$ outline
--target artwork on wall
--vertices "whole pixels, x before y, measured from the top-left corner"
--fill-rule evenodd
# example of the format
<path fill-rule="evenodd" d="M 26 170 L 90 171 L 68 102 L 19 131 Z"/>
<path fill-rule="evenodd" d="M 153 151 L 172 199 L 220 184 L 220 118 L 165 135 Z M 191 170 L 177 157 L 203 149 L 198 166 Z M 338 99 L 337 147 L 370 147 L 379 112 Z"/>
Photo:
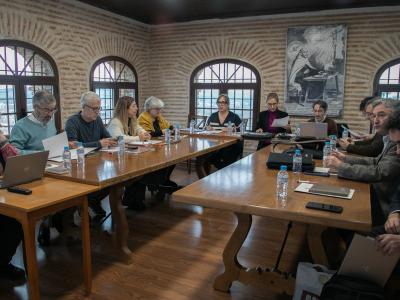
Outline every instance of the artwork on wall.
<path fill-rule="evenodd" d="M 312 106 L 315 101 L 320 100 L 325 100 L 328 104 L 328 114 L 331 116 L 340 116 L 343 110 L 346 49 L 347 29 L 346 25 L 323 25 L 319 26 L 295 27 L 288 29 L 287 36 L 286 63 L 285 108 L 290 115 L 304 116 L 308 116 L 312 115 Z"/>

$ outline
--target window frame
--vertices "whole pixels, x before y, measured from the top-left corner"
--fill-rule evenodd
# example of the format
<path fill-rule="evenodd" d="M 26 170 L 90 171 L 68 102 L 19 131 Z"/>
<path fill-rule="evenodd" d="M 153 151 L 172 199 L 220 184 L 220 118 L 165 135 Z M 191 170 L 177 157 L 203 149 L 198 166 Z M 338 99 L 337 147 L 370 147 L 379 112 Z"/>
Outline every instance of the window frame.
<path fill-rule="evenodd" d="M 194 69 L 190 77 L 190 98 L 189 115 L 196 115 L 196 89 L 218 89 L 220 94 L 228 94 L 228 89 L 250 89 L 254 90 L 253 99 L 253 121 L 251 125 L 252 130 L 255 128 L 260 110 L 260 100 L 261 82 L 261 78 L 259 73 L 255 67 L 248 63 L 237 59 L 215 59 L 201 64 Z M 200 70 L 212 65 L 222 63 L 231 63 L 239 65 L 249 69 L 255 74 L 256 79 L 256 83 L 195 83 L 194 81 L 195 77 Z"/>
<path fill-rule="evenodd" d="M 138 91 L 138 78 L 137 73 L 133 65 L 126 60 L 120 57 L 116 56 L 107 56 L 101 58 L 94 62 L 91 68 L 89 80 L 90 80 L 90 90 L 95 92 L 96 88 L 113 89 L 114 93 L 114 108 L 119 97 L 119 89 L 135 89 L 135 100 L 139 108 Z M 98 81 L 94 81 L 94 72 L 97 67 L 102 63 L 108 62 L 109 61 L 117 61 L 122 63 L 129 67 L 132 71 L 135 77 L 135 82 L 112 82 Z"/>
<path fill-rule="evenodd" d="M 374 95 L 379 96 L 381 95 L 381 92 L 399 92 L 400 94 L 400 83 L 398 84 L 380 84 L 379 82 L 382 75 L 387 69 L 395 65 L 400 64 L 400 58 L 397 58 L 386 63 L 380 67 L 375 76 L 374 81 L 373 92 L 374 90 Z"/>
<path fill-rule="evenodd" d="M 29 49 L 36 53 L 48 61 L 53 70 L 54 76 L 34 76 L 12 75 L 0 75 L 0 85 L 15 85 L 15 101 L 16 115 L 17 121 L 27 115 L 27 96 L 25 92 L 25 85 L 53 85 L 53 94 L 56 100 L 57 109 L 58 109 L 55 115 L 55 124 L 58 131 L 61 131 L 61 111 L 59 91 L 59 75 L 57 66 L 53 58 L 46 52 L 40 48 L 30 43 L 18 40 L 6 39 L 0 39 L 0 47 L 20 47 Z"/>

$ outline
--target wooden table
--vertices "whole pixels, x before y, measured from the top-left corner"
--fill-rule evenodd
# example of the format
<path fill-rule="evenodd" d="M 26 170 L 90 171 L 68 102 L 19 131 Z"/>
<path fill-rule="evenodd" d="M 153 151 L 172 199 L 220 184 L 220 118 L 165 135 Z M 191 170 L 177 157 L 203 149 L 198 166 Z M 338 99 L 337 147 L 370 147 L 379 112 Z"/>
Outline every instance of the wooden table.
<path fill-rule="evenodd" d="M 84 169 L 80 170 L 74 163 L 70 174 L 57 174 L 49 173 L 46 175 L 61 179 L 99 186 L 99 188 L 111 187 L 109 197 L 113 220 L 113 233 L 114 241 L 123 259 L 129 263 L 131 260 L 131 252 L 127 245 L 129 230 L 124 208 L 121 202 L 125 182 L 132 179 L 167 167 L 195 157 L 201 157 L 209 153 L 234 144 L 237 140 L 232 138 L 214 137 L 187 137 L 182 139 L 179 143 L 154 147 L 154 151 L 151 151 L 138 154 L 132 154 L 126 153 L 123 157 L 119 157 L 117 153 L 100 152 L 93 156 L 86 158 Z M 204 177 L 205 173 L 201 166 L 200 162 L 196 167 L 199 177 Z"/>
<path fill-rule="evenodd" d="M 323 231 L 328 227 L 341 228 L 360 231 L 369 231 L 371 226 L 370 197 L 368 184 L 338 179 L 332 176 L 328 178 L 302 175 L 302 179 L 310 180 L 331 185 L 345 186 L 356 190 L 352 200 L 346 200 L 330 197 L 300 193 L 293 191 L 297 184 L 297 179 L 290 171 L 288 200 L 285 207 L 278 203 L 276 196 L 276 182 L 277 170 L 266 169 L 266 161 L 271 147 L 267 147 L 176 192 L 172 195 L 174 201 L 230 211 L 234 212 L 238 220 L 238 224 L 223 253 L 223 260 L 226 271 L 215 279 L 214 288 L 223 291 L 228 291 L 233 281 L 239 281 L 246 284 L 263 284 L 278 292 L 285 292 L 292 295 L 294 288 L 294 278 L 290 277 L 285 274 L 246 268 L 238 262 L 237 255 L 245 240 L 250 229 L 252 221 L 252 215 L 275 218 L 309 224 L 307 238 L 314 262 L 327 265 L 327 260 L 323 247 L 321 237 Z M 305 206 L 308 201 L 313 201 L 343 206 L 343 213 L 339 214 L 306 209 Z"/>
<path fill-rule="evenodd" d="M 35 300 L 40 299 L 38 272 L 36 253 L 35 225 L 37 221 L 46 216 L 65 209 L 76 206 L 80 207 L 82 211 L 81 214 L 82 221 L 81 225 L 82 235 L 82 242 L 83 268 L 85 291 L 88 296 L 91 291 L 91 261 L 90 240 L 87 195 L 88 194 L 99 189 L 94 186 L 81 184 L 49 178 L 44 178 L 21 186 L 32 190 L 32 195 L 23 195 L 11 193 L 4 189 L 0 190 L 0 214 L 16 219 L 22 225 L 24 236 L 24 240 L 25 262 L 28 280 L 29 294 L 31 300 Z"/>

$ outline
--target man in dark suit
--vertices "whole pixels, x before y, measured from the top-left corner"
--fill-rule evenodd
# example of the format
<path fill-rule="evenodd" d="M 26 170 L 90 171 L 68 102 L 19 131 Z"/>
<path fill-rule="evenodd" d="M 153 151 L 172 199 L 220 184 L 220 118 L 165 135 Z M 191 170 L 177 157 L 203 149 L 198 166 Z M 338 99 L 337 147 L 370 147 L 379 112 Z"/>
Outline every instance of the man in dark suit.
<path fill-rule="evenodd" d="M 287 113 L 278 109 L 279 99 L 278 95 L 275 93 L 268 93 L 266 102 L 267 106 L 267 110 L 260 113 L 258 119 L 256 127 L 257 128 L 256 132 L 262 133 L 263 132 L 268 132 L 274 134 L 286 132 L 290 132 L 290 126 L 288 125 L 284 127 L 272 127 L 273 120 L 283 118 L 288 116 Z M 268 139 L 267 141 L 260 141 L 258 145 L 257 150 L 258 150 L 267 146 L 271 143 Z"/>

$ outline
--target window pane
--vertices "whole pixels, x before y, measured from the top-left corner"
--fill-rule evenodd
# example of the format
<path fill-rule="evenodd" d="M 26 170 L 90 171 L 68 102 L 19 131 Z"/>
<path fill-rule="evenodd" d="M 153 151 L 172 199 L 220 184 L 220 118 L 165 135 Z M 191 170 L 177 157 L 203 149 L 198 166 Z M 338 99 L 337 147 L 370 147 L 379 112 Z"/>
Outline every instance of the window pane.
<path fill-rule="evenodd" d="M 100 116 L 102 119 L 104 124 L 109 124 L 107 123 L 111 120 L 114 107 L 114 91 L 113 89 L 105 88 L 95 88 L 95 93 L 99 95 L 101 100 L 101 105 L 102 109 L 100 112 Z"/>
<path fill-rule="evenodd" d="M 253 71 L 247 67 L 232 63 L 218 63 L 206 67 L 202 69 L 195 75 L 194 80 L 195 83 L 257 83 L 256 77 Z"/>
<path fill-rule="evenodd" d="M 101 62 L 95 69 L 93 75 L 93 81 L 102 82 L 136 82 L 136 79 L 133 70 L 128 66 L 122 62 L 114 60 L 109 60 L 111 61 Z"/>
<path fill-rule="evenodd" d="M 384 71 L 381 76 L 379 80 L 379 84 L 400 84 L 400 64 L 396 64 L 392 66 L 391 66 Z"/>
<path fill-rule="evenodd" d="M 0 128 L 6 135 L 9 135 L 16 121 L 15 89 L 15 85 L 0 85 Z"/>
<path fill-rule="evenodd" d="M 127 96 L 134 98 L 135 98 L 135 90 L 133 89 L 119 89 L 119 95 L 120 97 Z"/>
<path fill-rule="evenodd" d="M 54 94 L 54 87 L 51 85 L 25 85 L 26 104 L 27 108 L 27 113 L 31 113 L 33 111 L 32 100 L 33 96 L 36 92 L 41 90 L 45 90 L 53 94 Z"/>
<path fill-rule="evenodd" d="M 196 115 L 204 116 L 208 117 L 211 113 L 217 109 L 216 101 L 219 94 L 219 89 L 197 89 L 195 94 L 196 96 L 196 108 L 195 106 Z"/>
<path fill-rule="evenodd" d="M 246 130 L 251 130 L 253 119 L 254 118 L 253 113 L 254 89 L 228 89 L 228 96 L 230 99 L 230 110 L 237 114 L 243 119 L 248 119 L 247 123 Z"/>

